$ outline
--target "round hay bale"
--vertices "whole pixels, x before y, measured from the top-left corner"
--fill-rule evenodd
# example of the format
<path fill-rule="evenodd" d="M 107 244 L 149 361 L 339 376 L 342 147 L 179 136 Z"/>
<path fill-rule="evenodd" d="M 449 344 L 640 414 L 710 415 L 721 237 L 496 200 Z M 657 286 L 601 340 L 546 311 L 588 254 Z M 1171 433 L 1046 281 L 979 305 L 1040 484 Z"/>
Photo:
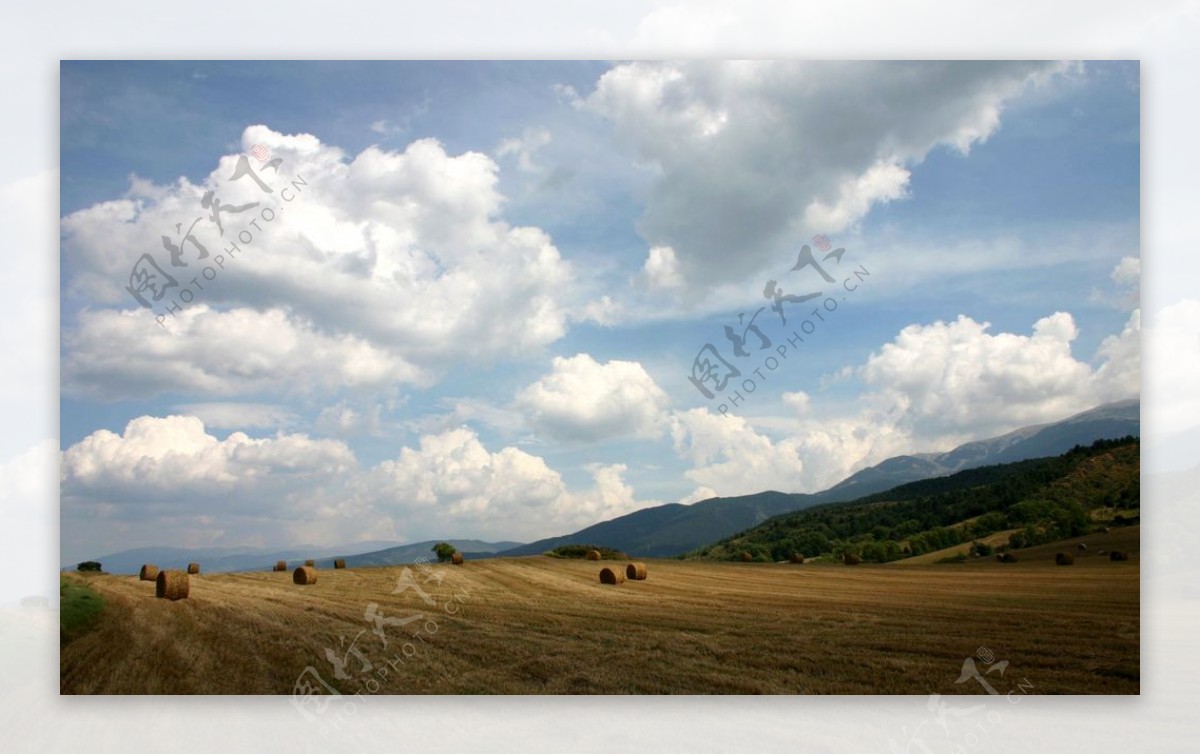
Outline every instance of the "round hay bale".
<path fill-rule="evenodd" d="M 1075 559 L 1069 554 L 1060 552 L 1055 555 L 1055 563 L 1058 565 L 1073 565 Z"/>
<path fill-rule="evenodd" d="M 296 585 L 311 585 L 317 583 L 317 572 L 315 568 L 311 566 L 305 565 L 296 568 L 293 573 L 293 580 Z"/>
<path fill-rule="evenodd" d="M 1086 551 L 1087 547 L 1086 543 L 1079 543 L 1076 548 L 1080 551 Z"/>
<path fill-rule="evenodd" d="M 745 562 L 752 562 L 754 559 L 752 554 L 748 552 L 740 552 L 739 557 L 740 561 Z"/>
<path fill-rule="evenodd" d="M 464 559 L 463 555 L 459 552 L 454 552 L 451 557 L 451 561 L 453 565 L 461 565 L 464 563 Z"/>
<path fill-rule="evenodd" d="M 601 584 L 617 585 L 625 582 L 626 579 L 624 574 L 609 567 L 605 567 L 600 570 L 599 576 Z"/>
<path fill-rule="evenodd" d="M 1126 561 L 1129 557 L 1127 553 L 1113 550 L 1109 554 L 1110 561 Z"/>
<path fill-rule="evenodd" d="M 307 560 L 306 560 L 304 565 L 310 567 L 315 567 L 315 562 L 313 559 L 309 559 Z"/>
<path fill-rule="evenodd" d="M 589 550 L 586 555 L 587 560 L 598 561 L 602 559 L 602 554 L 597 550 Z"/>
<path fill-rule="evenodd" d="M 156 579 L 156 597 L 174 601 L 188 598 L 190 591 L 190 579 L 187 573 L 180 571 L 165 570 L 158 573 Z"/>
<path fill-rule="evenodd" d="M 343 569 L 346 567 L 346 563 L 344 559 L 335 559 L 334 564 L 334 569 Z"/>
<path fill-rule="evenodd" d="M 1003 563 L 1015 563 L 1019 561 L 1016 555 L 1011 553 L 1005 553 L 997 557 Z"/>
<path fill-rule="evenodd" d="M 156 565 L 150 564 L 144 564 L 141 568 L 139 575 L 139 579 L 142 581 L 155 581 L 159 573 L 159 569 Z"/>
<path fill-rule="evenodd" d="M 805 560 L 804 554 L 798 553 L 792 553 L 789 559 L 790 563 L 795 564 L 803 564 Z"/>
<path fill-rule="evenodd" d="M 287 572 L 287 565 L 286 561 L 281 560 L 276 562 L 274 569 L 274 571 L 279 572 Z"/>
<path fill-rule="evenodd" d="M 626 565 L 625 571 L 626 577 L 630 580 L 645 580 L 647 577 L 647 569 L 645 564 L 641 562 L 632 562 Z"/>
<path fill-rule="evenodd" d="M 843 558 L 844 564 L 847 565 L 858 565 L 861 563 L 861 559 L 858 555 L 851 553 L 846 553 Z"/>
<path fill-rule="evenodd" d="M 200 574 L 200 564 L 193 562 L 188 564 L 187 571 L 188 575 L 195 574 Z"/>

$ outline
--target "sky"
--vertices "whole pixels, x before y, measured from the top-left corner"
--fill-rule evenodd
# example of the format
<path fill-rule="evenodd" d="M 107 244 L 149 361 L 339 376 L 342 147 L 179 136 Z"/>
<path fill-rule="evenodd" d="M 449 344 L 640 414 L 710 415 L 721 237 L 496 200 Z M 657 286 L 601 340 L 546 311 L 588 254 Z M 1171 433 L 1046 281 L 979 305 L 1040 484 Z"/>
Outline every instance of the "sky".
<path fill-rule="evenodd" d="M 271 62 L 64 62 L 61 67 L 61 538 L 63 563 L 138 546 L 273 546 L 460 538 L 527 541 L 562 534 L 651 505 L 765 491 L 815 492 L 889 456 L 948 448 L 1140 394 L 1139 71 L 1137 62 Z M 1184 331 L 1195 313 L 1182 306 L 1158 313 L 1161 332 Z"/>

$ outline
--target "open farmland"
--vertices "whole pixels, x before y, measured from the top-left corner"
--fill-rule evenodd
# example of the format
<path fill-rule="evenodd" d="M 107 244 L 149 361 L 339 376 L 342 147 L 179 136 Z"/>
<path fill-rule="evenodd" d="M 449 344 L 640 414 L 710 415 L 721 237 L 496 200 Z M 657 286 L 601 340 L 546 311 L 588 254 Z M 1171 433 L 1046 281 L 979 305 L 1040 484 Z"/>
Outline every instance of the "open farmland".
<path fill-rule="evenodd" d="M 191 598 L 174 602 L 154 598 L 154 585 L 131 576 L 69 575 L 101 595 L 106 608 L 89 632 L 65 642 L 61 652 L 61 692 L 73 694 L 289 694 L 308 666 L 345 695 L 367 688 L 377 694 L 456 693 L 813 693 L 976 694 L 983 690 L 975 681 L 956 684 L 965 659 L 984 646 L 1009 666 L 987 678 L 1002 694 L 1026 682 L 1028 693 L 1139 693 L 1139 569 L 1137 553 L 1127 562 L 1085 557 L 1071 567 L 1058 567 L 1045 557 L 1003 565 L 987 559 L 956 565 L 795 565 L 646 560 L 650 578 L 607 587 L 596 578 L 601 566 L 624 564 L 539 557 L 484 560 L 407 572 L 436 604 L 430 607 L 413 588 L 394 595 L 404 567 L 322 570 L 316 585 L 296 586 L 289 571 L 191 576 Z M 384 625 L 385 649 L 366 614 L 394 618 L 422 611 L 425 616 L 404 626 Z M 345 661 L 345 679 L 336 678 L 326 648 Z M 1136 540 L 1136 526 L 1122 534 Z"/>

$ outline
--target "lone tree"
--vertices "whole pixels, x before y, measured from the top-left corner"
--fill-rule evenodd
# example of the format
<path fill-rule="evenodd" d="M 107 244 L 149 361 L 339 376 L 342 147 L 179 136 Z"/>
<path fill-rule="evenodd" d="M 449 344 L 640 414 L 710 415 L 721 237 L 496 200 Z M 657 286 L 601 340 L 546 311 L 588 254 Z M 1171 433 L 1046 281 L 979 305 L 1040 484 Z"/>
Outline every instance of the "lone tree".
<path fill-rule="evenodd" d="M 78 564 L 77 567 L 77 571 L 82 572 L 101 572 L 101 563 L 94 561 L 86 561 Z"/>
<path fill-rule="evenodd" d="M 457 551 L 454 546 L 444 542 L 438 542 L 431 550 L 436 553 L 439 562 L 445 562 L 451 560 L 453 555 Z"/>

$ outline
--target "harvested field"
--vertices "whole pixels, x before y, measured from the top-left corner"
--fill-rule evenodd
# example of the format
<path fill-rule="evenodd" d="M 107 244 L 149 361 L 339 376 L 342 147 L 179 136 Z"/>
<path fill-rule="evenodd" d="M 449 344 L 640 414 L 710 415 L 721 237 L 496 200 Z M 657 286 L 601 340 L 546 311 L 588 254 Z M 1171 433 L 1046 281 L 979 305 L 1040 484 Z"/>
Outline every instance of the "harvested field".
<path fill-rule="evenodd" d="M 410 640 L 415 653 L 380 682 L 379 694 L 542 693 L 882 693 L 911 694 L 980 692 L 956 683 L 964 660 L 982 646 L 1009 663 L 1003 685 L 1027 679 L 1034 693 L 1138 693 L 1139 563 L 1084 557 L 1068 570 L 1055 566 L 1051 556 L 1004 565 L 985 558 L 967 564 L 928 566 L 814 564 L 802 570 L 782 565 L 647 560 L 655 578 L 614 588 L 598 583 L 595 565 L 584 560 L 532 558 L 476 560 L 468 570 L 439 566 L 445 579 L 429 581 L 414 568 L 409 573 L 437 604 L 431 608 L 413 588 L 395 595 L 404 567 L 326 571 L 315 585 L 299 587 L 268 572 L 210 575 L 193 584 L 188 601 L 155 600 L 153 587 L 133 576 L 68 575 L 99 593 L 106 607 L 93 629 L 62 647 L 60 685 L 64 693 L 155 694 L 289 694 L 305 667 L 316 667 L 325 681 L 352 695 L 366 680 L 353 656 L 349 680 L 336 679 L 323 651 L 359 634 L 359 648 L 378 667 Z M 371 602 L 388 618 L 424 611 L 423 620 L 387 629 L 391 641 L 385 651 L 363 614 Z"/>

